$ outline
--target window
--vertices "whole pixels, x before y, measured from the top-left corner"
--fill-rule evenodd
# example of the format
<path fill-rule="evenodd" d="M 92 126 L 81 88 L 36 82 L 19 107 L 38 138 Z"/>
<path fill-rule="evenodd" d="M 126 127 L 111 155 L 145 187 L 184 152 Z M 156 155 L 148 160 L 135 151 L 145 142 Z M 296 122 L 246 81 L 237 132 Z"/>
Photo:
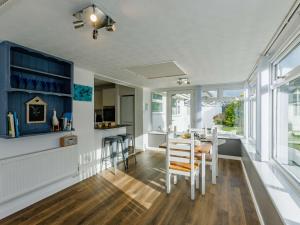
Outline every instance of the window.
<path fill-rule="evenodd" d="M 188 130 L 190 128 L 191 124 L 191 103 L 192 95 L 190 91 L 180 91 L 171 93 L 170 92 L 171 109 L 170 111 L 171 115 L 169 115 L 170 120 L 171 124 L 169 124 L 173 127 L 176 127 L 177 132 L 184 132 Z"/>
<path fill-rule="evenodd" d="M 223 119 L 222 124 L 221 131 L 225 133 L 231 133 L 239 135 L 243 135 L 244 133 L 244 90 L 242 89 L 236 89 L 234 90 L 224 90 L 223 93 L 222 99 L 223 105 L 222 110 L 222 115 Z"/>
<path fill-rule="evenodd" d="M 162 113 L 163 111 L 163 95 L 155 93 L 153 93 L 152 96 L 152 112 L 158 112 Z"/>
<path fill-rule="evenodd" d="M 286 169 L 294 175 L 300 180 L 300 113 L 299 115 L 300 107 L 300 77 L 299 77 L 287 83 L 286 83 L 275 89 L 274 92 L 276 101 L 275 103 L 276 107 L 275 111 L 276 125 L 276 137 L 274 141 L 276 151 L 275 152 L 275 157 L 278 162 Z"/>
<path fill-rule="evenodd" d="M 273 90 L 274 112 L 273 128 L 274 130 L 273 140 L 274 148 L 274 158 L 279 163 L 300 182 L 300 75 L 297 76 L 297 68 L 299 68 L 300 62 L 300 45 L 298 45 L 279 62 L 276 66 L 275 82 L 276 86 Z M 287 73 L 291 72 L 295 78 L 293 78 Z M 285 79 L 276 79 L 277 78 L 284 78 Z"/>
<path fill-rule="evenodd" d="M 244 100 L 243 102 L 244 91 L 241 89 L 228 89 L 223 91 L 222 96 L 218 96 L 218 90 L 202 91 L 202 119 L 204 127 L 210 128 L 217 125 L 219 133 L 228 133 L 232 134 L 243 135 L 244 119 L 243 112 L 244 114 Z"/>
<path fill-rule="evenodd" d="M 182 103 L 184 102 L 180 100 L 182 99 L 177 98 L 173 98 L 171 99 L 172 109 L 172 115 L 180 115 L 180 111 L 181 103 Z"/>
<path fill-rule="evenodd" d="M 151 109 L 152 119 L 152 130 L 157 131 L 165 131 L 167 130 L 166 119 L 166 92 L 163 92 L 159 93 L 152 93 Z"/>
<path fill-rule="evenodd" d="M 222 113 L 222 104 L 219 102 L 218 97 L 218 91 L 216 90 L 210 90 L 206 91 L 202 91 L 202 109 L 201 107 L 202 113 L 201 111 L 203 127 L 211 128 L 215 125 L 215 121 L 213 118 Z M 217 118 L 215 118 L 216 119 L 217 121 Z"/>
<path fill-rule="evenodd" d="M 294 69 L 298 66 L 300 65 L 299 59 L 300 55 L 300 45 L 299 45 L 295 48 L 284 58 L 276 65 L 276 73 L 277 77 L 281 77 L 286 75 L 286 74 Z"/>

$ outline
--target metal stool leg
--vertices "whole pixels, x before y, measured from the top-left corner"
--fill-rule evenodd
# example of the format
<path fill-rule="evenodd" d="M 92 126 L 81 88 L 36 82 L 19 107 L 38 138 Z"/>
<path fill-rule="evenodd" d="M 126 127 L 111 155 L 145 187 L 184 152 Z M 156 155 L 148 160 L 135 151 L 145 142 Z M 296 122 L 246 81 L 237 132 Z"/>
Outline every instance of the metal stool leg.
<path fill-rule="evenodd" d="M 109 150 L 109 143 L 104 141 L 103 143 L 103 147 L 101 151 L 101 166 L 100 164 L 101 168 L 100 168 L 102 173 L 103 169 L 103 166 L 105 160 L 105 169 L 107 168 L 107 164 L 106 164 L 107 162 L 108 154 L 107 154 Z"/>
<path fill-rule="evenodd" d="M 133 149 L 133 154 L 135 161 L 135 166 L 137 164 L 137 160 L 135 152 L 135 149 L 133 143 L 133 136 L 130 136 L 131 143 L 129 143 L 127 144 L 130 145 Z M 129 142 L 129 140 L 127 141 Z"/>
<path fill-rule="evenodd" d="M 101 155 L 101 159 L 100 170 L 102 173 L 103 169 L 104 156 L 105 150 L 105 143 L 102 143 Z"/>
<path fill-rule="evenodd" d="M 114 173 L 116 176 L 117 168 L 117 146 L 118 148 L 117 143 L 118 142 L 114 141 L 112 143 L 112 154 L 113 158 L 112 156 L 113 161 Z"/>
<path fill-rule="evenodd" d="M 121 149 L 122 155 L 124 166 L 125 171 L 129 170 L 128 169 L 128 168 L 125 157 L 124 152 L 124 145 L 123 141 L 120 140 L 119 143 L 121 145 Z"/>

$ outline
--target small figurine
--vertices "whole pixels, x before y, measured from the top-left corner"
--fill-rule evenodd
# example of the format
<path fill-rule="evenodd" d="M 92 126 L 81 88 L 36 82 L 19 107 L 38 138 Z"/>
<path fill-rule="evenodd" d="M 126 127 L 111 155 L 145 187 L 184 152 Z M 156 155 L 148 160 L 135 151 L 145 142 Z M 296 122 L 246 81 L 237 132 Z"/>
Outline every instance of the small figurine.
<path fill-rule="evenodd" d="M 56 113 L 56 112 L 55 108 L 53 111 L 52 122 L 52 129 L 55 133 L 55 131 L 59 131 L 60 130 L 59 123 Z"/>

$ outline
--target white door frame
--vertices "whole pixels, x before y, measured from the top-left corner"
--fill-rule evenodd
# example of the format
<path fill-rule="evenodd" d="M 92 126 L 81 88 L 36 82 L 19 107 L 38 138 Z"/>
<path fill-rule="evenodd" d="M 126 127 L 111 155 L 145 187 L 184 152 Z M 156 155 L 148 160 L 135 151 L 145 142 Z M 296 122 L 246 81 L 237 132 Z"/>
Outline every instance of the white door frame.
<path fill-rule="evenodd" d="M 194 115 L 195 115 L 194 111 L 195 107 L 194 100 L 195 99 L 194 92 L 192 89 L 187 89 L 185 90 L 177 90 L 167 91 L 167 129 L 169 129 L 169 128 L 172 123 L 172 114 L 171 103 L 171 99 L 172 95 L 179 94 L 189 94 L 191 95 L 191 99 L 190 106 L 191 106 L 190 113 L 190 125 L 192 129 L 194 126 Z"/>

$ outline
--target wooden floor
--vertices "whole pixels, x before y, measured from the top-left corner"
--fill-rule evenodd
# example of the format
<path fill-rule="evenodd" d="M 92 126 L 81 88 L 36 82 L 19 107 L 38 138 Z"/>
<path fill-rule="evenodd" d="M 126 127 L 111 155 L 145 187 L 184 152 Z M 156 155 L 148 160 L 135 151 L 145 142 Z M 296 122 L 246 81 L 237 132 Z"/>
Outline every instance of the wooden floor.
<path fill-rule="evenodd" d="M 45 225 L 50 224 L 110 224 L 117 225 L 121 224 L 128 225 L 140 224 L 182 225 L 186 224 L 207 225 L 231 224 L 236 225 L 255 225 L 259 223 L 251 197 L 244 178 L 240 162 L 231 160 L 219 160 L 219 175 L 216 186 L 210 183 L 210 176 L 207 177 L 206 194 L 203 198 L 198 191 L 195 201 L 190 201 L 189 184 L 183 177 L 179 179 L 177 185 L 173 185 L 170 195 L 165 194 L 164 180 L 165 180 L 164 153 L 149 151 L 138 155 L 138 163 L 135 167 L 132 159 L 128 173 L 123 173 L 120 163 L 120 170 L 117 176 L 112 175 L 108 170 L 101 175 L 92 177 L 58 193 L 0 221 L 1 225 L 12 224 L 17 225 L 26 224 L 30 225 L 39 224 Z"/>

